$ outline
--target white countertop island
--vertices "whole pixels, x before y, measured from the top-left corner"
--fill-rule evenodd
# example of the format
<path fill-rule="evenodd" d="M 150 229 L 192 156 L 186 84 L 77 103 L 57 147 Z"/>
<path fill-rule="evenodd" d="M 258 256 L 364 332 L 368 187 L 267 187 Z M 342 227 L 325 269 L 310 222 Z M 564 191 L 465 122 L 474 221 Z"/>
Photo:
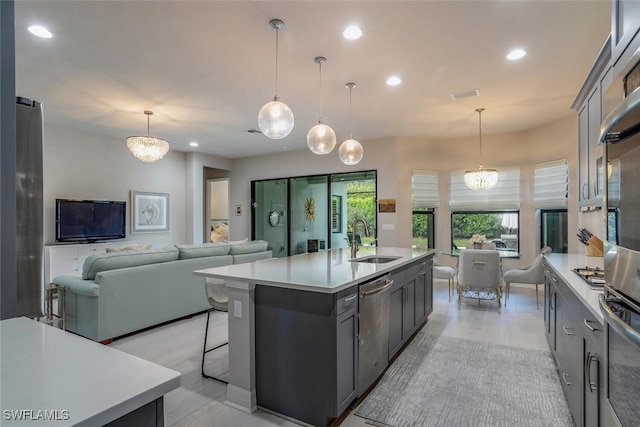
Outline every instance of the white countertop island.
<path fill-rule="evenodd" d="M 104 425 L 116 420 L 122 425 L 163 425 L 162 396 L 180 385 L 180 374 L 175 371 L 25 317 L 4 320 L 0 321 L 0 360 L 1 380 L 0 403 L 2 413 L 1 426 L 53 425 L 58 426 L 95 426 Z"/>
<path fill-rule="evenodd" d="M 255 343 L 255 285 L 280 288 L 284 290 L 303 291 L 337 295 L 340 291 L 368 281 L 433 255 L 434 251 L 391 247 L 363 247 L 359 248 L 356 259 L 374 256 L 398 258 L 389 262 L 379 263 L 353 262 L 350 248 L 336 249 L 296 255 L 284 258 L 275 258 L 248 263 L 198 270 L 193 274 L 209 278 L 224 280 L 228 291 L 229 329 L 229 379 L 226 404 L 251 413 L 257 409 L 255 362 L 256 358 Z"/>
<path fill-rule="evenodd" d="M 353 285 L 361 283 L 403 266 L 435 252 L 434 251 L 392 247 L 378 247 L 364 246 L 359 248 L 356 259 L 366 258 L 371 256 L 392 257 L 399 257 L 398 259 L 384 263 L 351 262 L 350 248 L 344 248 L 301 254 L 283 258 L 275 258 L 248 263 L 237 264 L 194 271 L 194 274 L 212 278 L 239 280 L 286 288 L 328 293 L 334 293 Z"/>

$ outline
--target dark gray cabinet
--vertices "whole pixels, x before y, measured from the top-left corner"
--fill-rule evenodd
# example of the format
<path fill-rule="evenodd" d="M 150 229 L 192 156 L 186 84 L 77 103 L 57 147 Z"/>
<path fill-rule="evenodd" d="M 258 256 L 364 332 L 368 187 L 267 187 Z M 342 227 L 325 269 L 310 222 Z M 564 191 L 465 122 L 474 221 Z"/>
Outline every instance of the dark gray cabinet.
<path fill-rule="evenodd" d="M 595 427 L 600 425 L 601 405 L 604 400 L 604 327 L 581 301 L 558 273 L 545 261 L 545 328 L 549 345 L 555 360 L 561 384 L 576 426 Z"/>
<path fill-rule="evenodd" d="M 358 287 L 354 286 L 334 294 L 330 294 L 257 285 L 255 292 L 256 392 L 258 405 L 316 426 L 326 426 L 339 416 L 356 397 L 357 366 L 358 350 L 357 342 L 358 320 Z"/>
<path fill-rule="evenodd" d="M 390 360 L 397 353 L 424 322 L 433 310 L 433 298 L 432 259 L 428 258 L 411 264 L 405 268 L 393 274 L 391 278 L 394 282 L 390 294 L 389 355 Z"/>
<path fill-rule="evenodd" d="M 587 308 L 583 306 L 582 311 L 582 322 L 584 341 L 583 367 L 584 371 L 583 398 L 583 418 L 585 427 L 596 427 L 600 425 L 601 403 L 605 401 L 604 388 L 604 329 L 603 325 L 599 323 Z"/>

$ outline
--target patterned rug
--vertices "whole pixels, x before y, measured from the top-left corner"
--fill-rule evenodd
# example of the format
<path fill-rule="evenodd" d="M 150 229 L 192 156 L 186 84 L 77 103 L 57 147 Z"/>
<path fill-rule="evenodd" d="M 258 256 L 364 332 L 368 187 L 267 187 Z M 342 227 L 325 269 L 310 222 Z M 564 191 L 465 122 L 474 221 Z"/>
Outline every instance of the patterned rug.
<path fill-rule="evenodd" d="M 568 427 L 573 425 L 551 354 L 546 351 L 534 350 L 454 338 L 434 336 L 426 333 L 419 333 L 387 371 L 376 386 L 355 411 L 355 415 L 366 419 L 373 425 L 398 427 L 439 426 L 497 426 Z"/>

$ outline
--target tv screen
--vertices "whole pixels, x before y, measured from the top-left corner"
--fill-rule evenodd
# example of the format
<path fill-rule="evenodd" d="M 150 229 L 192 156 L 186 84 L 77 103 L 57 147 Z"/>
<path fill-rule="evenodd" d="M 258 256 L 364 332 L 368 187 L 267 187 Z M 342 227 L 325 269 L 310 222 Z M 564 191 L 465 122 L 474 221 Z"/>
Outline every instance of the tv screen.
<path fill-rule="evenodd" d="M 122 201 L 82 200 L 56 199 L 56 242 L 93 242 L 114 239 L 125 238 L 126 228 L 126 202 Z"/>

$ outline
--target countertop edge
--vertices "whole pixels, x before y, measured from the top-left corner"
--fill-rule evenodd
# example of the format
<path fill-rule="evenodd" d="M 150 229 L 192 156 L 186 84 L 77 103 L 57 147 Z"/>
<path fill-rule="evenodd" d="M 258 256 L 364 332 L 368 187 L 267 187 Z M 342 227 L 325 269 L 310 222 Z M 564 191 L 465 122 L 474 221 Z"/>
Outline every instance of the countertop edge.
<path fill-rule="evenodd" d="M 594 317 L 604 326 L 605 321 L 603 315 L 600 310 L 598 301 L 599 297 L 603 292 L 603 290 L 593 289 L 589 288 L 588 285 L 582 283 L 582 279 L 575 274 L 571 269 L 591 264 L 590 266 L 602 268 L 602 258 L 588 257 L 579 255 L 563 254 L 551 254 L 545 255 L 545 259 L 549 265 L 558 275 L 562 277 L 567 286 L 581 302 L 582 304 L 586 306 Z M 566 257 L 566 261 L 562 263 L 558 262 L 561 258 L 559 257 Z"/>
<path fill-rule="evenodd" d="M 195 270 L 193 274 L 199 276 L 216 278 L 239 282 L 246 282 L 258 285 L 262 285 L 292 289 L 321 293 L 334 294 L 350 287 L 355 286 L 386 274 L 415 262 L 429 257 L 433 257 L 436 252 L 435 250 L 429 250 L 422 253 L 418 253 L 412 256 L 404 256 L 397 260 L 381 265 L 377 271 L 363 275 L 357 278 L 339 285 L 329 288 L 317 286 L 312 284 L 292 283 L 288 283 L 257 278 L 253 279 L 245 277 L 238 277 L 231 274 L 217 273 L 210 271 L 213 269 L 205 269 Z M 270 260 L 257 261 L 260 262 L 268 261 Z"/>

